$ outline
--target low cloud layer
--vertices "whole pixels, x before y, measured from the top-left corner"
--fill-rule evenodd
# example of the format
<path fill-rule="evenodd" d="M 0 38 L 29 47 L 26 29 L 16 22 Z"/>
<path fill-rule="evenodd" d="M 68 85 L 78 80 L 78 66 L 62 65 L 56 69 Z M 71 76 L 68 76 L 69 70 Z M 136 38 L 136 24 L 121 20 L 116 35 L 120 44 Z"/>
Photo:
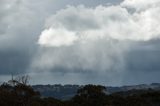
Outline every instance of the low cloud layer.
<path fill-rule="evenodd" d="M 125 1 L 117 0 L 93 0 L 92 2 L 89 0 L 74 1 L 66 0 L 48 0 L 44 1 L 34 0 L 11 0 L 13 1 L 5 0 L 1 0 L 0 3 L 0 75 L 10 75 L 10 73 L 21 74 L 29 73 L 35 82 L 42 83 L 75 83 L 82 84 L 91 83 L 117 85 L 124 84 L 148 83 L 160 81 L 157 74 L 160 74 L 160 69 L 159 64 L 160 56 L 158 55 L 160 52 L 160 20 L 160 1 L 158 0 L 147 1 L 143 0 L 123 0 Z M 44 76 L 47 80 L 38 78 Z"/>

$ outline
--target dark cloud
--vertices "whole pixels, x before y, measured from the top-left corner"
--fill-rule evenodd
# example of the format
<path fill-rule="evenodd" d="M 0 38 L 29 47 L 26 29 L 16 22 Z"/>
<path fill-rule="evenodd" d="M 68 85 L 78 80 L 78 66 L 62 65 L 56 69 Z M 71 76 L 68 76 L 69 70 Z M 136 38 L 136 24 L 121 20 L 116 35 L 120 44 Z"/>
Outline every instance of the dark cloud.
<path fill-rule="evenodd" d="M 20 74 L 24 74 L 27 70 L 30 64 L 31 58 L 32 58 L 31 54 L 25 51 L 13 51 L 7 50 L 9 51 L 0 51 L 0 74 L 3 75 L 9 75 L 13 74 L 15 75 Z"/>
<path fill-rule="evenodd" d="M 135 71 L 142 71 L 146 72 L 149 71 L 147 72 L 159 71 L 160 73 L 160 64 L 159 66 L 160 60 L 160 40 L 158 39 L 152 39 L 154 40 L 144 41 L 134 42 L 131 47 L 128 53 L 127 54 L 125 60 L 126 58 L 126 69 L 134 72 Z"/>
<path fill-rule="evenodd" d="M 156 71 L 160 71 L 160 64 L 159 66 L 160 60 L 160 50 L 151 51 L 149 50 L 150 51 L 144 50 L 139 50 L 135 51 L 132 51 L 128 54 L 127 59 L 127 70 L 134 71 L 151 71 L 149 72 Z"/>

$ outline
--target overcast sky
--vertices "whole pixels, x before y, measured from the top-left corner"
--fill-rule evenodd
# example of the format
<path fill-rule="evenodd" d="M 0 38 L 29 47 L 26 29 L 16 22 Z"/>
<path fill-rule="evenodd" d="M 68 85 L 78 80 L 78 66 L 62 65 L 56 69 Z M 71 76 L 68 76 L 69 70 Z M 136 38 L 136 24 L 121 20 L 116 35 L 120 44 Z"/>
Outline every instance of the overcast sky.
<path fill-rule="evenodd" d="M 29 74 L 31 84 L 54 84 L 58 83 L 63 84 L 87 84 L 92 83 L 92 84 L 115 85 L 127 85 L 147 83 L 160 82 L 160 13 L 160 0 L 85 0 L 0 0 L 0 82 L 6 81 L 11 78 L 11 73 L 15 76 Z"/>

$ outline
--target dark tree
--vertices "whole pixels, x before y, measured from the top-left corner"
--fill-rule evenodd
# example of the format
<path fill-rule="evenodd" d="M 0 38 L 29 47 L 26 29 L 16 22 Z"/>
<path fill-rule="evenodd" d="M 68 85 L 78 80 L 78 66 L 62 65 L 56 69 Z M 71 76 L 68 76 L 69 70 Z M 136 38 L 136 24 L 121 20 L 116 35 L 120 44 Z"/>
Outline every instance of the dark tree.
<path fill-rule="evenodd" d="M 104 86 L 96 85 L 87 85 L 77 91 L 77 94 L 73 99 L 74 104 L 78 106 L 104 106 L 106 104 L 105 101 L 106 103 L 105 99 L 106 95 L 105 91 L 106 93 L 106 88 Z"/>

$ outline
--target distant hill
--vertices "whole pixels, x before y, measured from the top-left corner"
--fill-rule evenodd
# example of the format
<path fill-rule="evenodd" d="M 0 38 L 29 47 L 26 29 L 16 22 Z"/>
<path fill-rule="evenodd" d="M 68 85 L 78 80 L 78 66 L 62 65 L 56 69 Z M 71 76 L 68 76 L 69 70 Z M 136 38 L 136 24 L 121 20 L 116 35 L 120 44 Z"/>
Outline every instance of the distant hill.
<path fill-rule="evenodd" d="M 108 92 L 111 93 L 119 92 L 123 91 L 136 90 L 144 90 L 151 89 L 156 90 L 160 90 L 160 83 L 154 83 L 150 84 L 146 84 L 134 85 L 127 86 L 115 87 L 106 87 Z"/>
<path fill-rule="evenodd" d="M 59 99 L 66 100 L 72 98 L 76 93 L 78 89 L 82 87 L 83 86 L 75 85 L 63 85 L 58 84 L 54 85 L 36 85 L 32 86 L 35 91 L 39 91 L 43 97 L 53 97 Z"/>
<path fill-rule="evenodd" d="M 34 90 L 39 91 L 43 97 L 53 97 L 58 99 L 65 100 L 72 98 L 74 96 L 75 96 L 76 93 L 78 89 L 83 87 L 84 86 L 76 85 L 63 85 L 58 84 L 54 85 L 34 85 L 32 86 Z M 107 94 L 111 94 L 113 93 L 125 91 L 136 90 L 148 90 L 146 89 L 160 90 L 160 83 L 154 83 L 150 84 L 146 84 L 134 85 L 128 86 L 114 87 L 108 86 L 110 87 L 106 87 L 106 92 Z"/>

